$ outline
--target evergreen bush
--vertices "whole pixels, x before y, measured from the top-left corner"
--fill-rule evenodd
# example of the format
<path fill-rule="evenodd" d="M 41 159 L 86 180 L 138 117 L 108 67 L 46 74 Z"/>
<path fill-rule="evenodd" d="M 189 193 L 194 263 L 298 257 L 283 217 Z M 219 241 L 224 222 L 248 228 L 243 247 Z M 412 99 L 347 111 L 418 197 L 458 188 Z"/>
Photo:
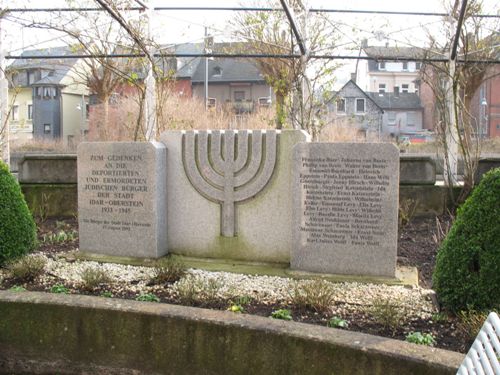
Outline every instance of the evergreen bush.
<path fill-rule="evenodd" d="M 497 308 L 500 303 L 500 167 L 484 175 L 480 183 L 474 190 L 471 195 L 458 210 L 456 218 L 447 236 L 441 245 L 438 251 L 433 279 L 434 288 L 443 307 L 455 311 L 468 309 L 489 310 Z"/>
<path fill-rule="evenodd" d="M 19 257 L 34 249 L 36 245 L 36 227 L 32 216 L 25 201 L 19 185 L 15 178 L 10 172 L 6 164 L 0 160 L 0 265 Z"/>

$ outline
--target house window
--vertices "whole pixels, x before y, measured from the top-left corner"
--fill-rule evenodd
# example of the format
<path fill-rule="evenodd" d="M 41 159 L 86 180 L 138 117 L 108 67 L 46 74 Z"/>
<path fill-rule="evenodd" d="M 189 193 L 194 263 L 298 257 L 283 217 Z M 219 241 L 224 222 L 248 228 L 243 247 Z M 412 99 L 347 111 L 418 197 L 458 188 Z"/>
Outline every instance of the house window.
<path fill-rule="evenodd" d="M 222 68 L 220 67 L 215 67 L 214 70 L 213 76 L 218 76 L 219 78 L 222 74 Z"/>
<path fill-rule="evenodd" d="M 379 83 L 379 87 L 378 92 L 381 93 L 385 93 L 386 91 L 386 85 L 385 83 L 381 83 L 380 85 Z"/>
<path fill-rule="evenodd" d="M 216 106 L 216 98 L 208 98 L 207 102 L 207 106 L 208 108 L 212 108 Z"/>
<path fill-rule="evenodd" d="M 43 87 L 43 98 L 46 99 L 56 98 L 57 96 L 57 89 L 54 87 Z"/>
<path fill-rule="evenodd" d="M 416 124 L 416 116 L 415 112 L 407 112 L 407 126 L 415 126 Z"/>
<path fill-rule="evenodd" d="M 30 85 L 34 83 L 35 81 L 35 72 L 33 71 L 28 71 L 27 74 L 27 81 L 28 85 Z"/>
<path fill-rule="evenodd" d="M 272 102 L 270 97 L 261 97 L 257 99 L 260 106 L 269 107 Z"/>
<path fill-rule="evenodd" d="M 420 70 L 421 68 L 421 62 L 416 62 L 416 70 Z"/>
<path fill-rule="evenodd" d="M 408 70 L 408 61 L 407 63 L 406 61 L 402 63 L 403 67 L 403 70 L 406 71 Z"/>
<path fill-rule="evenodd" d="M 245 100 L 245 91 L 235 91 L 234 94 L 234 101 L 236 102 L 240 102 Z"/>
<path fill-rule="evenodd" d="M 27 107 L 27 116 L 29 120 L 32 120 L 33 116 L 33 106 L 32 104 L 28 104 Z"/>
<path fill-rule="evenodd" d="M 392 126 L 396 124 L 396 112 L 388 112 L 388 125 L 392 125 Z"/>
<path fill-rule="evenodd" d="M 401 92 L 406 93 L 410 92 L 409 91 L 409 84 L 402 84 L 402 87 Z"/>
<path fill-rule="evenodd" d="M 343 98 L 338 98 L 336 101 L 336 106 L 337 112 L 345 112 L 345 99 Z"/>
<path fill-rule="evenodd" d="M 365 99 L 363 98 L 357 98 L 356 101 L 356 113 L 364 113 L 365 111 Z"/>
<path fill-rule="evenodd" d="M 385 70 L 386 68 L 386 63 L 384 62 L 379 62 L 378 65 L 379 70 Z"/>
<path fill-rule="evenodd" d="M 395 96 L 399 95 L 400 90 L 399 86 L 394 86 L 394 94 Z"/>
<path fill-rule="evenodd" d="M 19 106 L 17 105 L 13 105 L 12 108 L 12 116 L 11 114 L 12 121 L 18 121 L 19 119 Z"/>
<path fill-rule="evenodd" d="M 41 86 L 37 87 L 36 87 L 33 89 L 34 95 L 35 96 L 38 98 L 41 98 L 42 97 L 43 87 L 39 87 Z"/>
<path fill-rule="evenodd" d="M 44 124 L 44 134 L 50 134 L 51 130 L 51 124 Z"/>

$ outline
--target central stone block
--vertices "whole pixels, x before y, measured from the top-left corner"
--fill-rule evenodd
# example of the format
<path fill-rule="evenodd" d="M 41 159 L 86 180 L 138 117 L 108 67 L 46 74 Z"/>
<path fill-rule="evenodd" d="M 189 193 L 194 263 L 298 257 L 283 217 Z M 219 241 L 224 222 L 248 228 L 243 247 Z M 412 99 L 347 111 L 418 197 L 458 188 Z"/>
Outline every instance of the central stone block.
<path fill-rule="evenodd" d="M 171 252 L 189 256 L 207 257 L 272 262 L 289 262 L 292 243 L 292 194 L 291 185 L 292 161 L 290 157 L 294 145 L 308 140 L 307 133 L 300 131 L 240 131 L 227 130 L 223 131 L 169 131 L 162 134 L 161 141 L 167 146 L 167 207 L 167 220 L 169 227 L 168 247 Z"/>
<path fill-rule="evenodd" d="M 191 183 L 200 194 L 221 205 L 221 234 L 226 237 L 232 237 L 236 235 L 235 224 L 235 203 L 244 201 L 255 197 L 268 183 L 273 173 L 276 162 L 276 143 L 277 135 L 276 131 L 268 131 L 264 133 L 260 131 L 249 132 L 245 130 L 237 132 L 229 130 L 224 132 L 218 131 L 187 132 L 183 137 L 183 159 L 185 171 Z"/>

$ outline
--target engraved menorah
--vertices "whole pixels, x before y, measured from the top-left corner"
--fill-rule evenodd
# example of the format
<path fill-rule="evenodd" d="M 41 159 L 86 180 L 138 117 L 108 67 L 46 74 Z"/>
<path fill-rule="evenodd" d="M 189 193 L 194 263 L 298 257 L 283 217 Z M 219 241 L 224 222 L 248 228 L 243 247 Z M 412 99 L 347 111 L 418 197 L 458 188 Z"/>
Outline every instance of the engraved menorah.
<path fill-rule="evenodd" d="M 276 143 L 277 135 L 276 131 L 239 131 L 227 130 L 225 131 L 189 131 L 184 134 L 182 147 L 184 168 L 187 176 L 194 188 L 204 197 L 221 205 L 221 235 L 227 237 L 233 237 L 236 233 L 236 228 L 235 204 L 256 196 L 268 183 L 273 173 L 276 161 Z"/>

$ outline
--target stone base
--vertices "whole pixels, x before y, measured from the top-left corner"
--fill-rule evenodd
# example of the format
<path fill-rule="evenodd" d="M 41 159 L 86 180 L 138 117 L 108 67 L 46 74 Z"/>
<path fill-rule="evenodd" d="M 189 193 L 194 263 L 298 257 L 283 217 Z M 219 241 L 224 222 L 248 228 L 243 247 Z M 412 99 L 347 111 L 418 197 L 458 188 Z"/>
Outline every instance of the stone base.
<path fill-rule="evenodd" d="M 227 260 L 204 258 L 187 257 L 172 254 L 172 256 L 180 260 L 189 268 L 203 269 L 209 271 L 217 271 L 256 275 L 284 277 L 298 279 L 310 279 L 319 278 L 334 282 L 350 282 L 398 285 L 418 286 L 418 272 L 416 267 L 396 266 L 396 278 L 381 277 L 361 275 L 341 275 L 325 274 L 301 271 L 291 270 L 288 263 L 278 263 L 248 262 L 236 260 Z M 152 266 L 155 260 L 150 258 L 142 258 L 122 257 L 76 251 L 65 256 L 69 259 L 74 259 L 94 261 L 108 263 L 114 263 L 138 266 Z"/>

